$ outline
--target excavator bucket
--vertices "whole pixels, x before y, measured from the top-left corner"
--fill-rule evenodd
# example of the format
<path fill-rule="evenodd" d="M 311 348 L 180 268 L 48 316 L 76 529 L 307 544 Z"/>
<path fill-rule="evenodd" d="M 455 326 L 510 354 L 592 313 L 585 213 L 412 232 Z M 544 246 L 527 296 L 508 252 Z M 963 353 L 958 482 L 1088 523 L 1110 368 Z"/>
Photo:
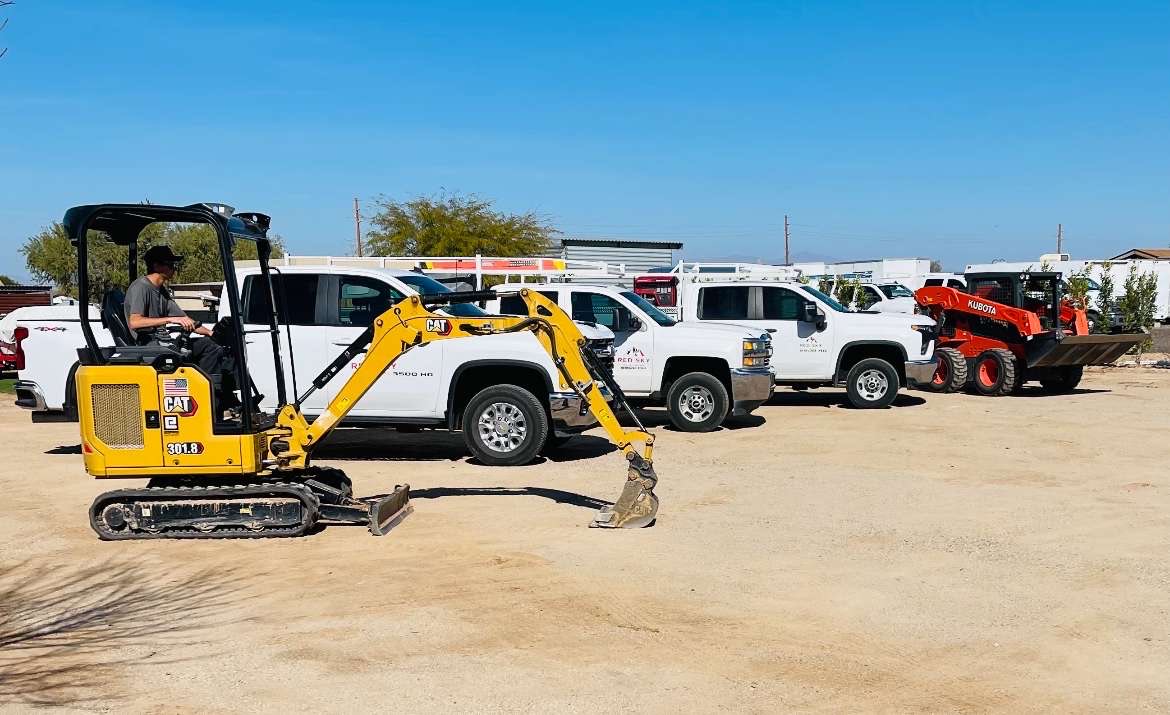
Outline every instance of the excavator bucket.
<path fill-rule="evenodd" d="M 1148 338 L 1147 334 L 1090 334 L 1066 336 L 1061 340 L 1042 345 L 1034 354 L 1029 349 L 1028 360 L 1028 368 L 1102 365 L 1111 363 Z"/>
<path fill-rule="evenodd" d="M 600 528 L 640 528 L 648 526 L 654 522 L 660 501 L 652 491 L 658 481 L 651 462 L 635 452 L 631 452 L 626 455 L 630 462 L 627 479 L 619 497 L 613 505 L 600 510 L 590 526 Z"/>
<path fill-rule="evenodd" d="M 380 536 L 384 535 L 394 526 L 407 516 L 412 508 L 409 503 L 409 485 L 397 485 L 391 494 L 370 502 L 369 511 L 369 530 L 373 535 Z"/>

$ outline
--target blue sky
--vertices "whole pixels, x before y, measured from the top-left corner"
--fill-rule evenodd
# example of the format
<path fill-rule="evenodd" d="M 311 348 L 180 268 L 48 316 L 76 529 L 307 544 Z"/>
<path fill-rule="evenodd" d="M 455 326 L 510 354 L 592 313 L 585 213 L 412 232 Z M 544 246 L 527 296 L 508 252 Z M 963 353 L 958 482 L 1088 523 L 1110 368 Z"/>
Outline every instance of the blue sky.
<path fill-rule="evenodd" d="M 345 253 L 352 243 L 351 197 L 407 197 L 447 190 L 491 197 L 503 211 L 541 211 L 569 235 L 682 240 L 688 257 L 782 257 L 782 215 L 791 214 L 796 256 L 931 256 L 958 270 L 968 261 L 1032 257 L 1053 249 L 1056 223 L 1064 223 L 1067 249 L 1082 258 L 1110 255 L 1134 245 L 1170 245 L 1170 2 L 732 3 L 589 3 L 201 2 L 75 2 L 18 0 L 0 37 L 9 54 L 0 61 L 0 272 L 26 276 L 17 248 L 24 239 L 76 203 L 143 200 L 169 204 L 216 200 L 269 213 L 294 253 Z"/>

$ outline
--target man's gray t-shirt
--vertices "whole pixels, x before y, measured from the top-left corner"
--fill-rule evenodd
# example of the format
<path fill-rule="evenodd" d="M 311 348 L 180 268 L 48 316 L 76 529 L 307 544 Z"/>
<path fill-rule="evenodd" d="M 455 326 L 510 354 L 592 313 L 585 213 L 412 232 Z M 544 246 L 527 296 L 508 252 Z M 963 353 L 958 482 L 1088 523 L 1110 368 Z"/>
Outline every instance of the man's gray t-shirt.
<path fill-rule="evenodd" d="M 177 317 L 185 315 L 165 285 L 157 286 L 144 276 L 134 281 L 127 290 L 124 303 L 124 311 L 128 327 L 130 315 L 138 314 L 148 318 Z M 138 331 L 130 330 L 138 343 L 142 344 L 157 338 L 160 333 L 165 337 L 165 330 L 161 327 Z"/>

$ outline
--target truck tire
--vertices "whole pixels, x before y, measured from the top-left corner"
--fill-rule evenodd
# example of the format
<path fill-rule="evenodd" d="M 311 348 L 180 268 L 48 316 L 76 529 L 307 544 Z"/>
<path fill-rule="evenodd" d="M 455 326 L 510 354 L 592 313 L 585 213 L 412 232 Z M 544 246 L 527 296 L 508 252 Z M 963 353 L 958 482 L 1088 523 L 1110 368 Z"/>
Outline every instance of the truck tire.
<path fill-rule="evenodd" d="M 522 387 L 504 384 L 485 388 L 472 397 L 463 413 L 462 429 L 466 445 L 476 459 L 488 466 L 516 466 L 530 463 L 543 447 L 550 431 L 548 417 L 544 406 L 538 398 Z"/>
<path fill-rule="evenodd" d="M 897 396 L 900 383 L 898 372 L 890 363 L 880 358 L 865 358 L 856 363 L 848 372 L 846 379 L 846 389 L 848 400 L 855 409 L 875 409 L 889 407 Z"/>
<path fill-rule="evenodd" d="M 1065 393 L 1070 392 L 1078 386 L 1083 376 L 1083 366 L 1066 366 L 1059 369 L 1059 374 L 1055 376 L 1041 380 L 1041 385 L 1046 392 L 1053 393 Z"/>
<path fill-rule="evenodd" d="M 681 431 L 690 432 L 708 432 L 717 428 L 728 414 L 729 400 L 727 389 L 719 379 L 707 372 L 691 372 L 681 376 L 673 382 L 667 392 L 666 405 L 672 424 Z"/>
<path fill-rule="evenodd" d="M 1000 348 L 986 350 L 975 359 L 974 368 L 974 373 L 971 377 L 970 384 L 976 393 L 986 396 L 1001 396 L 1009 394 L 1017 387 L 1018 379 L 1017 373 L 1019 368 L 1015 355 L 1009 350 Z"/>
<path fill-rule="evenodd" d="M 960 351 L 954 348 L 940 348 L 934 352 L 938 358 L 938 366 L 934 375 L 927 388 L 930 392 L 951 393 L 964 389 L 968 379 L 967 361 Z"/>

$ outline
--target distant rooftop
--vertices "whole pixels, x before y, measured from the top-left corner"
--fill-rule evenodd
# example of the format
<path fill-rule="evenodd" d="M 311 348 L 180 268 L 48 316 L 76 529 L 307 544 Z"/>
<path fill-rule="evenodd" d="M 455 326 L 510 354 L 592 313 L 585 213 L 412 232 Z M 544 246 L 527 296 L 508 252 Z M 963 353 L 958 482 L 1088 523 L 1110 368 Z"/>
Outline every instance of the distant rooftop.
<path fill-rule="evenodd" d="M 562 246 L 628 248 L 666 249 L 677 250 L 683 248 L 683 243 L 679 242 L 646 241 L 607 239 L 599 239 L 561 238 L 554 242 Z"/>
<path fill-rule="evenodd" d="M 1111 260 L 1170 260 L 1170 248 L 1133 248 L 1110 259 Z"/>

